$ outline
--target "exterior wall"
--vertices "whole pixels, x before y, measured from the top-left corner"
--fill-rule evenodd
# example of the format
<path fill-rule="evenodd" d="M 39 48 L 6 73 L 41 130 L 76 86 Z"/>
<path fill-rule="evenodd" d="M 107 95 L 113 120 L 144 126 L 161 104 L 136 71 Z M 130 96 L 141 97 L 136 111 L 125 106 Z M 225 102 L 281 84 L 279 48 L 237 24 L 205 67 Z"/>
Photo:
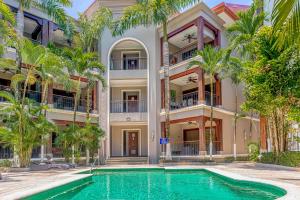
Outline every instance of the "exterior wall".
<path fill-rule="evenodd" d="M 141 152 L 140 155 L 143 156 L 147 156 L 148 154 L 148 137 L 147 126 L 143 125 L 145 126 L 112 126 L 111 129 L 111 138 L 113 142 L 112 141 L 111 152 L 111 156 L 122 156 L 122 146 L 123 148 L 122 140 L 123 142 L 122 136 L 123 130 L 129 129 L 132 130 L 140 130 L 140 134 L 141 138 L 139 139 L 139 143 L 141 140 L 141 144 L 139 144 L 141 148 Z"/>
<path fill-rule="evenodd" d="M 109 66 L 109 62 L 111 50 L 118 42 L 126 39 L 132 39 L 140 42 L 145 48 L 147 53 L 148 61 L 148 69 L 147 74 L 148 84 L 151 83 L 151 87 L 147 87 L 148 119 L 153 119 L 148 121 L 147 131 L 148 135 L 148 145 L 150 150 L 148 155 L 150 163 L 157 163 L 159 156 L 159 148 L 160 126 L 159 120 L 160 104 L 160 96 L 159 91 L 160 85 L 159 83 L 157 66 L 159 66 L 159 51 L 156 50 L 159 49 L 159 41 L 157 35 L 156 27 L 152 26 L 147 28 L 142 27 L 138 27 L 132 30 L 127 31 L 123 36 L 116 37 L 112 37 L 110 32 L 107 30 L 103 33 L 102 40 L 99 44 L 99 49 L 101 49 L 101 61 L 107 66 Z M 101 125 L 106 131 L 108 133 L 110 132 L 109 119 L 109 105 L 108 103 L 110 94 L 108 90 L 103 92 L 100 87 L 101 96 L 99 102 L 101 115 L 100 120 Z M 109 143 L 106 150 L 106 155 L 109 156 L 110 154 Z M 107 80 L 110 80 L 110 70 L 106 75 Z M 135 86 L 130 89 L 136 88 Z M 108 141 L 110 140 L 108 135 Z"/>
<path fill-rule="evenodd" d="M 251 120 L 247 118 L 248 119 L 242 119 L 238 120 L 237 125 L 237 139 L 236 137 L 237 145 L 237 153 L 239 154 L 243 154 L 248 153 L 247 146 L 250 142 L 255 142 L 259 141 L 259 123 L 257 119 L 254 119 L 252 123 L 252 131 L 250 131 L 250 124 Z M 229 115 L 222 113 L 218 112 L 214 112 L 214 118 L 222 119 L 222 127 L 223 149 L 223 154 L 233 154 L 233 136 L 234 130 L 233 115 Z M 211 112 L 207 109 L 205 112 L 205 116 L 209 117 Z"/>

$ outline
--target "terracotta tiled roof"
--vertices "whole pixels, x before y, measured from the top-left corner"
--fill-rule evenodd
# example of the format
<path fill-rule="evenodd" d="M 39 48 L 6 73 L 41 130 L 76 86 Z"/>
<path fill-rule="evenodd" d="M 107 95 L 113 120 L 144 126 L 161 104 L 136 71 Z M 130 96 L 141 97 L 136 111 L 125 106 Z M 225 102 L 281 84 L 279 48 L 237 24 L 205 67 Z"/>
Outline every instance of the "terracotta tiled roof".
<path fill-rule="evenodd" d="M 235 20 L 239 19 L 238 18 L 237 13 L 240 12 L 245 11 L 251 6 L 247 5 L 235 4 L 222 2 L 222 3 L 219 4 L 212 8 L 212 10 L 218 14 L 224 12 L 234 19 Z"/>
<path fill-rule="evenodd" d="M 251 6 L 247 5 L 235 4 L 230 3 L 225 3 L 225 5 L 231 9 L 236 15 L 238 12 L 245 11 Z"/>

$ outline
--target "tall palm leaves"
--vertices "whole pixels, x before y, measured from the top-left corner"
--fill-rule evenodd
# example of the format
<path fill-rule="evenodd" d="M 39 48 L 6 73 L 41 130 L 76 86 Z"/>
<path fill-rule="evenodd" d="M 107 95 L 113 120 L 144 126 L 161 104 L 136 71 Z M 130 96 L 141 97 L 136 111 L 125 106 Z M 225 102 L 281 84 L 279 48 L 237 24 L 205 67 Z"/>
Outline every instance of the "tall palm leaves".
<path fill-rule="evenodd" d="M 79 19 L 78 22 L 78 26 L 80 30 L 79 35 L 79 42 L 81 46 L 86 52 L 90 52 L 92 51 L 92 47 L 95 41 L 101 38 L 102 33 L 106 27 L 110 27 L 111 25 L 112 17 L 112 13 L 110 9 L 103 7 L 102 7 L 92 16 L 91 20 L 86 16 L 82 14 Z"/>
<path fill-rule="evenodd" d="M 9 37 L 11 37 L 14 35 L 13 30 L 13 26 L 15 25 L 15 21 L 14 16 L 11 12 L 9 8 L 3 1 L 4 0 L 0 0 L 0 39 L 1 37 L 4 43 L 5 43 Z M 0 57 L 3 53 L 3 49 L 4 50 L 3 44 L 0 44 Z"/>
<path fill-rule="evenodd" d="M 212 160 L 212 153 L 213 145 L 212 141 L 213 111 L 213 105 L 214 83 L 214 79 L 215 75 L 222 73 L 224 69 L 224 50 L 221 50 L 217 48 L 211 47 L 209 44 L 207 47 L 206 45 L 202 51 L 197 51 L 196 54 L 201 57 L 201 60 L 194 60 L 190 62 L 189 67 L 195 66 L 195 65 L 199 67 L 205 71 L 205 73 L 209 75 L 210 83 L 210 135 L 210 139 L 209 137 L 210 145 L 209 143 L 210 160 Z"/>
<path fill-rule="evenodd" d="M 239 19 L 232 25 L 227 29 L 230 44 L 228 48 L 230 54 L 232 51 L 236 51 L 239 53 L 243 56 L 250 56 L 249 53 L 252 49 L 251 46 L 251 42 L 255 34 L 258 30 L 263 24 L 265 19 L 265 15 L 264 12 L 259 12 L 258 14 L 257 10 L 260 8 L 260 4 L 256 0 L 247 11 L 238 13 Z"/>
<path fill-rule="evenodd" d="M 46 13 L 52 18 L 65 30 L 71 30 L 67 27 L 71 24 L 68 23 L 68 18 L 65 12 L 64 7 L 70 7 L 72 4 L 70 0 L 42 0 L 38 1 L 30 0 L 18 0 L 19 5 L 18 9 L 17 18 L 17 32 L 20 38 L 21 37 L 23 36 L 24 26 L 24 9 L 29 9 L 33 7 L 39 8 L 40 9 Z"/>
<path fill-rule="evenodd" d="M 167 27 L 168 19 L 173 15 L 179 12 L 184 8 L 199 1 L 197 0 L 167 0 L 163 1 L 159 0 L 139 0 L 136 4 L 125 9 L 123 16 L 118 20 L 114 23 L 113 32 L 114 35 L 119 35 L 124 33 L 128 29 L 142 25 L 144 26 L 157 25 L 162 25 L 163 31 L 163 63 L 164 69 L 165 91 L 165 117 L 166 121 L 165 124 L 165 128 L 166 136 L 169 137 L 170 135 L 170 121 L 169 117 L 170 97 L 169 71 L 169 55 L 168 32 Z"/>
<path fill-rule="evenodd" d="M 300 0 L 275 0 L 274 3 L 274 9 L 273 7 L 271 18 L 272 16 L 272 22 L 274 26 L 275 31 L 279 31 L 280 32 L 279 37 L 277 44 L 280 47 L 286 43 L 284 42 L 288 42 L 289 44 L 298 43 L 299 46 L 300 44 Z"/>
<path fill-rule="evenodd" d="M 80 99 L 81 95 L 81 87 L 82 77 L 88 77 L 92 80 L 98 79 L 98 80 L 102 81 L 105 86 L 105 81 L 101 75 L 105 72 L 105 66 L 101 64 L 101 63 L 97 61 L 97 54 L 95 53 L 84 53 L 82 48 L 78 48 L 72 49 L 65 48 L 62 54 L 67 60 L 66 66 L 68 66 L 69 72 L 74 75 L 79 75 L 79 77 L 77 81 L 76 81 L 74 101 L 74 110 L 73 123 L 75 123 L 76 119 L 78 100 Z"/>

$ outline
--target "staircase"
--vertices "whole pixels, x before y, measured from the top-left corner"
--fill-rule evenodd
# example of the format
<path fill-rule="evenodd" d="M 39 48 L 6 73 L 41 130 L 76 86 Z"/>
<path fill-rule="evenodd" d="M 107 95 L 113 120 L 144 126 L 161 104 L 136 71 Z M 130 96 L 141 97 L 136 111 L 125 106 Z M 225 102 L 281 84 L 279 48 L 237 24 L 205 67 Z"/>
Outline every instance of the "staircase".
<path fill-rule="evenodd" d="M 108 159 L 107 158 L 106 163 L 108 165 L 135 165 L 144 164 L 148 164 L 148 157 L 112 157 Z"/>

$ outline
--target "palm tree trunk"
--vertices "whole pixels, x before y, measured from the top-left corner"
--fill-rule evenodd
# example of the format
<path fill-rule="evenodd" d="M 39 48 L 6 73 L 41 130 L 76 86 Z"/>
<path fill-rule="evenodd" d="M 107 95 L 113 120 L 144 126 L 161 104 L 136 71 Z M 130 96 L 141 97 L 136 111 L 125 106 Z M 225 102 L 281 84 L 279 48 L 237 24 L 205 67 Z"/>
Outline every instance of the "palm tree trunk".
<path fill-rule="evenodd" d="M 88 85 L 87 90 L 87 101 L 86 106 L 87 104 L 86 113 L 86 119 L 89 123 L 90 115 L 90 88 Z"/>
<path fill-rule="evenodd" d="M 86 124 L 87 126 L 89 122 L 90 124 L 90 88 L 88 85 L 87 90 L 87 101 L 86 116 Z M 89 165 L 90 157 L 89 149 L 86 146 L 86 163 L 87 167 Z"/>
<path fill-rule="evenodd" d="M 19 6 L 18 8 L 16 20 L 17 20 L 17 25 L 16 32 L 19 40 L 23 38 L 24 26 L 24 10 L 23 6 L 21 2 L 19 2 Z M 21 55 L 19 48 L 16 49 L 17 54 L 17 58 L 16 59 L 18 68 L 18 72 L 16 73 L 20 73 L 21 71 L 22 58 Z"/>
<path fill-rule="evenodd" d="M 81 87 L 80 88 L 81 81 L 81 77 L 79 77 L 78 83 L 78 87 L 76 89 L 74 97 L 74 102 L 73 117 L 73 125 L 75 125 L 77 113 L 78 101 L 79 97 L 80 99 Z"/>
<path fill-rule="evenodd" d="M 165 106 L 164 104 L 165 110 L 165 129 L 166 137 L 169 138 L 170 136 L 170 119 L 169 115 L 170 109 L 170 93 L 169 74 L 169 48 L 168 39 L 167 26 L 167 22 L 164 22 L 163 25 L 163 64 L 164 68 L 165 92 L 164 91 L 165 97 Z M 170 143 L 168 143 L 167 146 L 166 153 L 166 157 L 168 160 L 171 159 L 171 150 Z"/>
<path fill-rule="evenodd" d="M 210 160 L 212 160 L 212 153 L 213 147 L 212 138 L 212 134 L 213 118 L 213 80 L 214 76 L 212 75 L 210 75 L 210 93 L 211 91 L 210 97 L 211 95 L 210 104 L 211 104 L 210 109 L 210 146 L 209 144 L 210 150 Z"/>
<path fill-rule="evenodd" d="M 234 122 L 234 139 L 233 137 L 234 143 L 234 158 L 236 161 L 237 154 L 236 147 L 236 143 L 237 127 L 237 112 L 238 108 L 237 101 L 238 103 L 237 88 L 237 84 L 235 84 L 235 107 Z"/>

